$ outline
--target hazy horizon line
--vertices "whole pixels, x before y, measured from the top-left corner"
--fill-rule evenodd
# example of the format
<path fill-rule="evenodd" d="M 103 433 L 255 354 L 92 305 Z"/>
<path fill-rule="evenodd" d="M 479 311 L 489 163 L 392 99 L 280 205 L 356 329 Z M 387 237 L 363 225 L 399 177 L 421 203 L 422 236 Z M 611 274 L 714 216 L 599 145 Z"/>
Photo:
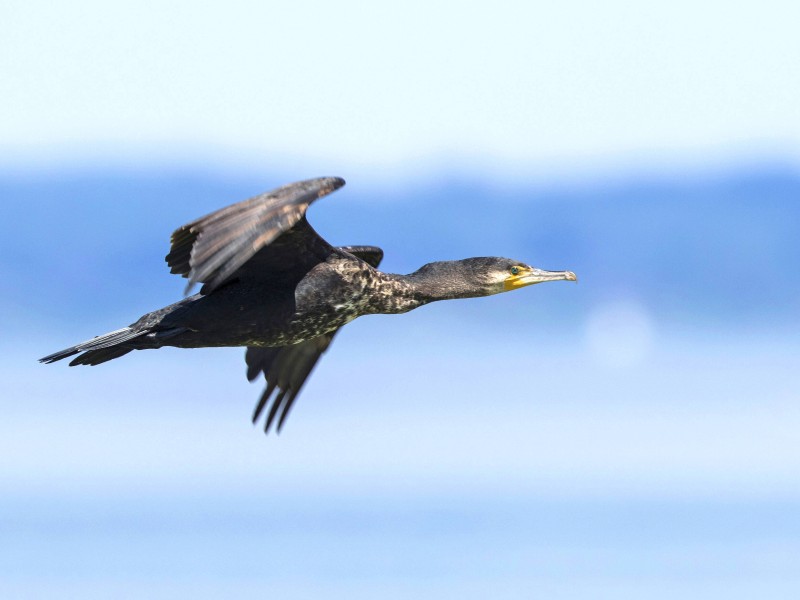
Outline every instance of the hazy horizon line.
<path fill-rule="evenodd" d="M 678 150 L 650 149 L 599 157 L 590 155 L 556 156 L 539 160 L 526 160 L 468 152 L 429 149 L 414 157 L 407 156 L 392 160 L 359 161 L 314 155 L 285 154 L 272 150 L 209 144 L 199 151 L 196 145 L 178 142 L 152 143 L 131 145 L 109 142 L 89 145 L 61 144 L 40 147 L 0 146 L 0 177 L 27 179 L 34 175 L 79 176 L 105 170 L 112 172 L 168 172 L 202 170 L 218 177 L 246 178 L 281 172 L 287 181 L 333 174 L 371 185 L 378 181 L 396 182 L 410 176 L 421 182 L 446 178 L 459 178 L 491 184 L 501 180 L 509 180 L 516 185 L 555 186 L 578 186 L 605 185 L 640 180 L 660 181 L 679 176 L 696 180 L 726 178 L 769 171 L 800 175 L 800 151 L 789 143 L 760 142 Z"/>

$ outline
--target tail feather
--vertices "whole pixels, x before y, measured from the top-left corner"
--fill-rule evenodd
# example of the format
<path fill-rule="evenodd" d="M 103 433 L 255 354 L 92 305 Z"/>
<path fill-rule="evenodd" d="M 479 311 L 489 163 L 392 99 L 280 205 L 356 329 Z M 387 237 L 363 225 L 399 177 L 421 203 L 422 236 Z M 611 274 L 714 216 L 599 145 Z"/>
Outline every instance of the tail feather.
<path fill-rule="evenodd" d="M 48 364 L 74 355 L 83 352 L 83 354 L 71 362 L 69 366 L 80 365 L 95 365 L 119 357 L 129 352 L 134 348 L 118 346 L 125 342 L 146 334 L 146 331 L 137 331 L 129 327 L 126 327 L 94 338 L 39 359 L 39 362 Z"/>
<path fill-rule="evenodd" d="M 113 347 L 87 351 L 81 354 L 70 362 L 68 366 L 85 365 L 94 366 L 119 357 L 131 352 L 134 348 L 117 346 Z"/>

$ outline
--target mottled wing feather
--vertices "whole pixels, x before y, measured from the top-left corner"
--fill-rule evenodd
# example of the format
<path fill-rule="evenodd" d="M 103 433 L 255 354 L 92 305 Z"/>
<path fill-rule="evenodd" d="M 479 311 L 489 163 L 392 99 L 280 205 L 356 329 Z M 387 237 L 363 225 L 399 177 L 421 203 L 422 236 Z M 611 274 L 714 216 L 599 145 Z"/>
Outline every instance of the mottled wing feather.
<path fill-rule="evenodd" d="M 207 294 L 231 277 L 257 253 L 297 225 L 304 225 L 302 234 L 315 236 L 308 243 L 324 242 L 307 224 L 303 218 L 308 207 L 312 202 L 344 185 L 344 179 L 329 177 L 297 182 L 224 208 L 180 227 L 172 234 L 170 251 L 165 258 L 172 272 L 188 278 L 186 293 L 198 282 L 204 283 L 203 292 Z"/>
<path fill-rule="evenodd" d="M 343 246 L 338 249 L 348 252 L 370 264 L 374 268 L 378 267 L 383 258 L 384 254 L 383 250 L 381 248 L 373 246 Z"/>
<path fill-rule="evenodd" d="M 318 337 L 291 346 L 279 347 L 248 347 L 246 353 L 247 377 L 251 382 L 263 373 L 267 385 L 255 408 L 252 420 L 255 424 L 271 399 L 272 404 L 267 414 L 264 431 L 268 432 L 277 417 L 276 431 L 280 431 L 298 394 L 321 356 L 327 350 L 338 329 Z M 369 246 L 347 246 L 339 249 L 350 253 L 377 268 L 383 256 L 383 252 L 380 248 Z M 276 391 L 275 398 L 271 398 Z"/>

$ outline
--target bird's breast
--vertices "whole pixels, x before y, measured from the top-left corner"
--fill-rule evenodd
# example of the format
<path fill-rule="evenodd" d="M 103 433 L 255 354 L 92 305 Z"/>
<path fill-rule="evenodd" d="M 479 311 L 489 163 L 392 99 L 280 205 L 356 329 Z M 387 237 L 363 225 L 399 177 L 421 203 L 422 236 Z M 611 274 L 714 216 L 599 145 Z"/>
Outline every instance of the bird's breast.
<path fill-rule="evenodd" d="M 333 331 L 364 314 L 367 305 L 370 286 L 370 274 L 369 269 L 354 261 L 335 261 L 331 263 L 324 263 L 314 268 L 298 285 L 295 292 L 296 310 L 289 327 L 288 336 L 296 343 Z"/>

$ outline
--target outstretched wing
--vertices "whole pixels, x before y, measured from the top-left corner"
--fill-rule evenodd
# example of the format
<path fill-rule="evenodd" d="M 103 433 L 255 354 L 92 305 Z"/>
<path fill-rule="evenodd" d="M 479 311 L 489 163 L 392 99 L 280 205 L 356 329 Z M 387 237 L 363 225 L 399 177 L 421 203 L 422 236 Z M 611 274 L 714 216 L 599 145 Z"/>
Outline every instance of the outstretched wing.
<path fill-rule="evenodd" d="M 292 346 L 269 348 L 248 347 L 246 352 L 247 376 L 250 381 L 256 379 L 260 373 L 264 374 L 267 385 L 256 406 L 252 419 L 255 424 L 275 391 L 277 391 L 266 418 L 264 430 L 267 434 L 280 409 L 276 429 L 279 433 L 296 397 L 322 354 L 329 346 L 335 333 L 333 332 Z"/>
<path fill-rule="evenodd" d="M 321 356 L 327 350 L 338 329 L 318 337 L 291 346 L 279 347 L 248 347 L 246 352 L 247 376 L 250 381 L 256 380 L 260 373 L 264 375 L 267 385 L 256 406 L 253 416 L 254 425 L 275 393 L 267 416 L 264 430 L 266 434 L 277 416 L 276 429 L 279 433 L 295 399 Z M 383 256 L 383 252 L 380 248 L 369 246 L 348 246 L 339 249 L 350 253 L 377 268 Z"/>
<path fill-rule="evenodd" d="M 345 180 L 335 177 L 325 177 L 293 183 L 216 211 L 179 228 L 171 235 L 171 248 L 165 259 L 173 272 L 188 278 L 186 293 L 198 282 L 204 283 L 201 293 L 208 294 L 231 277 L 241 275 L 246 264 L 258 253 L 258 258 L 266 267 L 280 265 L 285 270 L 311 261 L 311 266 L 320 259 L 316 256 L 328 246 L 307 223 L 304 216 L 309 205 L 317 199 L 343 186 Z"/>

